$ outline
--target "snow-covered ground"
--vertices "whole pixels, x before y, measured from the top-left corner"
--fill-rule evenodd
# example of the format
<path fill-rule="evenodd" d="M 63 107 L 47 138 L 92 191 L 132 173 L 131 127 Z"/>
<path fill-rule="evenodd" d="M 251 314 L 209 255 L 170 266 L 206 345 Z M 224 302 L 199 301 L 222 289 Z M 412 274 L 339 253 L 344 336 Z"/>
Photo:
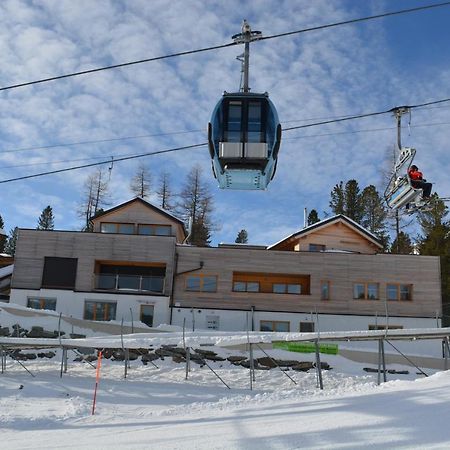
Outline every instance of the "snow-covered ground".
<path fill-rule="evenodd" d="M 159 368 L 133 360 L 125 380 L 123 363 L 103 360 L 95 415 L 91 415 L 95 370 L 88 363 L 74 362 L 72 353 L 67 374 L 59 377 L 60 363 L 58 359 L 40 359 L 24 362 L 34 375 L 34 379 L 16 363 L 8 359 L 6 371 L 0 378 L 0 428 L 4 449 L 84 449 L 243 449 L 352 448 L 450 448 L 450 434 L 447 428 L 450 416 L 450 372 L 434 373 L 427 368 L 428 378 L 416 374 L 417 370 L 411 367 L 391 366 L 387 369 L 409 369 L 409 375 L 388 375 L 388 382 L 377 387 L 375 374 L 368 374 L 361 369 L 368 364 L 354 363 L 340 356 L 322 355 L 322 361 L 328 362 L 334 369 L 323 372 L 324 391 L 317 388 L 315 371 L 303 372 L 287 372 L 297 381 L 296 385 L 277 368 L 267 371 L 257 371 L 253 391 L 249 389 L 249 370 L 222 361 L 210 364 L 231 389 L 227 389 L 208 368 L 193 364 L 189 377 L 185 381 L 185 365 L 174 363 L 171 358 L 155 361 Z M 270 355 L 286 359 L 312 360 L 313 355 L 272 350 Z M 218 353 L 238 355 L 240 351 L 215 348 Z M 264 356 L 258 350 L 255 357 Z"/>

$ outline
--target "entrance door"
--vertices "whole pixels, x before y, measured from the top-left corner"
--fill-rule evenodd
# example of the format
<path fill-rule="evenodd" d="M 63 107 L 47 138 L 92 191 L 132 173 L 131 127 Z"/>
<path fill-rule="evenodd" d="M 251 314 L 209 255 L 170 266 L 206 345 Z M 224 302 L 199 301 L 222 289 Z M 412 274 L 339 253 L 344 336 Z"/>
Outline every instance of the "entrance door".
<path fill-rule="evenodd" d="M 154 305 L 141 305 L 140 316 L 140 318 L 141 322 L 142 322 L 150 327 L 154 326 L 153 325 L 154 307 Z"/>

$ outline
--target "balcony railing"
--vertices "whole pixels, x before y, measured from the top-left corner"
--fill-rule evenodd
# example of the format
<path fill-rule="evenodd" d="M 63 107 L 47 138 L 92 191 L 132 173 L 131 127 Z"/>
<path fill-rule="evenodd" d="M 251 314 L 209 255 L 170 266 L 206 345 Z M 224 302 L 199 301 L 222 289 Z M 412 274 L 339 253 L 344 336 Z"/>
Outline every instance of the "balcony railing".
<path fill-rule="evenodd" d="M 95 274 L 95 289 L 114 291 L 123 291 L 121 290 L 144 292 L 149 292 L 164 293 L 165 277 L 159 276 L 150 276 L 110 274 Z"/>

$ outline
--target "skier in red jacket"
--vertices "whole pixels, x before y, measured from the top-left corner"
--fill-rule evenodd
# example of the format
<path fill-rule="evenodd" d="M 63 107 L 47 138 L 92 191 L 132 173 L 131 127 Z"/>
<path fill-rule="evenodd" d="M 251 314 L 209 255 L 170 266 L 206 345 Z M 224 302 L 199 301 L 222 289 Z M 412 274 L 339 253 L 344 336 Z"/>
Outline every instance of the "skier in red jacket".
<path fill-rule="evenodd" d="M 417 165 L 412 165 L 408 171 L 408 175 L 411 181 L 412 187 L 418 189 L 422 189 L 422 198 L 425 200 L 431 199 L 430 198 L 432 187 L 432 183 L 427 182 L 423 177 L 423 174 L 418 169 Z"/>

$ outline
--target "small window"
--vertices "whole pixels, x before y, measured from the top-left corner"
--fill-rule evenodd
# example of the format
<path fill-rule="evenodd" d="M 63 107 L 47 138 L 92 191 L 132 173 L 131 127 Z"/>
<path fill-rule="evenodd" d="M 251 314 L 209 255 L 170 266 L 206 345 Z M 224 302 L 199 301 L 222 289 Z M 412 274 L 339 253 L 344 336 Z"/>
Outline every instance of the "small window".
<path fill-rule="evenodd" d="M 217 276 L 195 275 L 191 275 L 186 278 L 186 290 L 190 291 L 205 292 L 217 292 Z"/>
<path fill-rule="evenodd" d="M 250 282 L 240 281 L 236 281 L 234 282 L 233 283 L 233 291 L 236 292 L 251 292 L 256 293 L 254 292 L 259 292 L 259 282 L 254 282 L 248 281 Z"/>
<path fill-rule="evenodd" d="M 377 299 L 379 298 L 378 291 L 378 284 L 373 283 L 369 283 L 367 286 L 367 298 L 372 300 L 373 299 Z"/>
<path fill-rule="evenodd" d="M 299 329 L 300 332 L 314 332 L 314 322 L 300 322 Z"/>
<path fill-rule="evenodd" d="M 274 283 L 273 286 L 273 293 L 278 293 L 283 294 L 287 293 L 288 294 L 301 294 L 301 284 L 294 284 L 278 283 Z"/>
<path fill-rule="evenodd" d="M 330 282 L 328 281 L 322 281 L 321 284 L 321 300 L 329 300 L 330 298 Z"/>
<path fill-rule="evenodd" d="M 161 225 L 143 224 L 139 224 L 138 227 L 138 234 L 145 235 L 166 236 L 170 236 L 171 234 L 171 226 L 169 225 Z"/>
<path fill-rule="evenodd" d="M 115 223 L 101 223 L 101 232 L 104 233 L 116 233 L 117 231 L 117 227 Z"/>
<path fill-rule="evenodd" d="M 238 292 L 246 292 L 246 288 L 247 284 L 246 282 L 234 282 L 233 285 L 233 291 Z"/>
<path fill-rule="evenodd" d="M 379 300 L 379 283 L 357 283 L 353 285 L 354 295 L 354 299 L 358 299 Z"/>
<path fill-rule="evenodd" d="M 260 321 L 260 331 L 277 332 L 289 332 L 290 330 L 290 322 L 284 321 Z"/>
<path fill-rule="evenodd" d="M 309 251 L 312 252 L 320 252 L 325 251 L 326 247 L 325 245 L 319 244 L 309 244 Z"/>
<path fill-rule="evenodd" d="M 371 330 L 386 330 L 386 325 L 369 325 L 368 329 Z M 390 329 L 403 329 L 403 326 L 399 325 L 388 325 L 387 328 Z"/>
<path fill-rule="evenodd" d="M 398 285 L 388 284 L 386 290 L 386 295 L 388 300 L 398 300 Z"/>
<path fill-rule="evenodd" d="M 301 294 L 301 285 L 299 284 L 288 284 L 287 287 L 287 293 L 290 294 Z"/>
<path fill-rule="evenodd" d="M 84 316 L 84 320 L 103 321 L 108 321 L 116 319 L 116 302 L 105 302 L 89 301 L 85 301 Z"/>
<path fill-rule="evenodd" d="M 286 291 L 286 284 L 276 283 L 274 283 L 273 286 L 273 293 L 285 293 Z"/>
<path fill-rule="evenodd" d="M 393 301 L 408 301 L 412 300 L 412 285 L 404 284 L 387 284 L 386 289 L 386 296 L 388 300 Z"/>
<path fill-rule="evenodd" d="M 100 226 L 100 231 L 103 233 L 109 233 L 130 234 L 134 234 L 135 230 L 134 229 L 134 224 L 126 223 L 112 223 L 102 222 Z"/>
<path fill-rule="evenodd" d="M 56 309 L 56 298 L 31 297 L 30 296 L 27 300 L 27 307 L 35 309 L 40 309 L 51 310 L 55 311 Z"/>
<path fill-rule="evenodd" d="M 364 299 L 365 297 L 365 285 L 363 284 L 355 284 L 354 287 L 354 298 L 357 299 Z"/>

